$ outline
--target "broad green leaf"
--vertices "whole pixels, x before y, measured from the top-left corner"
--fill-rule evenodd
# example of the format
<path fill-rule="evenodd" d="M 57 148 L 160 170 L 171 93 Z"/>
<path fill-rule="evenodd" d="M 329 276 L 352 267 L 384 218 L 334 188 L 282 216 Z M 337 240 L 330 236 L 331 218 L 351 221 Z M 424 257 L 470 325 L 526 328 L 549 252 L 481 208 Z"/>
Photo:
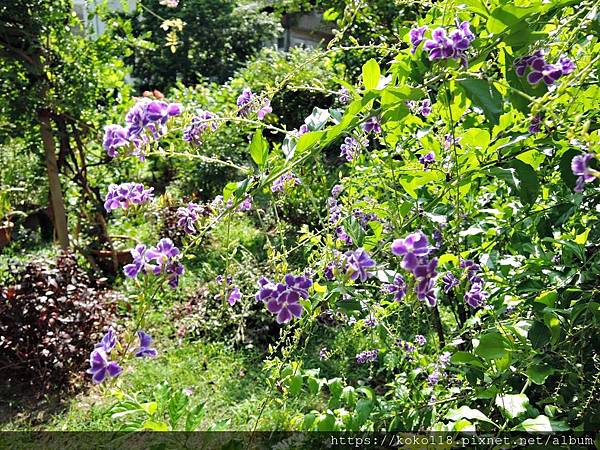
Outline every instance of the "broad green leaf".
<path fill-rule="evenodd" d="M 571 191 L 575 186 L 577 177 L 573 173 L 571 166 L 572 159 L 576 156 L 580 154 L 580 152 L 576 150 L 571 148 L 566 151 L 561 157 L 559 165 L 562 180 L 567 186 Z"/>
<path fill-rule="evenodd" d="M 169 427 L 167 423 L 156 421 L 150 419 L 146 419 L 148 420 L 145 420 L 142 426 L 144 430 L 145 429 L 155 431 L 169 431 Z"/>
<path fill-rule="evenodd" d="M 515 158 L 531 166 L 536 170 L 538 170 L 540 166 L 546 158 L 546 155 L 542 153 L 534 149 L 520 154 Z"/>
<path fill-rule="evenodd" d="M 361 399 L 357 402 L 355 410 L 356 412 L 355 416 L 357 422 L 360 426 L 367 420 L 373 409 L 373 401 L 369 399 Z"/>
<path fill-rule="evenodd" d="M 493 421 L 483 413 L 477 409 L 473 409 L 468 406 L 464 405 L 457 409 L 452 409 L 447 413 L 446 418 L 453 421 L 457 421 L 461 419 L 477 420 L 490 423 L 495 425 Z"/>
<path fill-rule="evenodd" d="M 370 59 L 363 65 L 362 70 L 362 75 L 364 87 L 368 90 L 375 89 L 378 87 L 379 81 L 381 75 L 381 71 L 379 65 L 375 59 Z"/>
<path fill-rule="evenodd" d="M 204 404 L 205 403 L 201 403 L 194 407 L 188 414 L 186 418 L 185 431 L 189 432 L 197 430 L 205 415 Z"/>
<path fill-rule="evenodd" d="M 546 291 L 539 295 L 535 300 L 537 302 L 543 303 L 545 305 L 550 307 L 554 307 L 557 297 L 558 299 L 558 294 L 556 290 L 551 290 L 553 291 Z"/>
<path fill-rule="evenodd" d="M 540 187 L 536 172 L 530 165 L 525 163 L 522 161 L 515 159 L 508 164 L 508 166 L 514 168 L 516 171 L 516 176 L 519 181 L 518 188 L 519 197 L 523 203 L 533 204 L 538 196 Z"/>
<path fill-rule="evenodd" d="M 509 27 L 513 30 L 524 29 L 527 25 L 524 19 L 539 10 L 535 7 L 527 7 L 527 8 L 515 6 L 514 4 L 508 3 L 498 7 L 493 10 L 487 23 L 487 29 L 490 33 L 497 34 L 502 32 Z"/>
<path fill-rule="evenodd" d="M 495 401 L 496 406 L 499 408 L 503 416 L 508 419 L 513 419 L 526 412 L 529 404 L 529 398 L 524 394 L 509 394 L 505 395 L 497 395 Z"/>
<path fill-rule="evenodd" d="M 476 106 L 482 109 L 485 116 L 492 125 L 498 124 L 501 113 L 502 115 L 503 103 L 502 95 L 492 84 L 485 80 L 470 78 L 459 80 L 458 83 L 464 90 L 467 97 Z"/>
<path fill-rule="evenodd" d="M 558 431 L 569 431 L 570 429 L 566 422 L 562 421 L 558 421 L 550 420 L 547 416 L 541 415 L 539 417 L 527 419 L 514 428 L 513 427 L 513 431 L 543 432 Z"/>
<path fill-rule="evenodd" d="M 261 168 L 263 167 L 267 159 L 269 150 L 269 146 L 267 140 L 263 136 L 262 129 L 257 129 L 254 134 L 250 145 L 249 150 L 251 156 L 254 162 Z"/>
<path fill-rule="evenodd" d="M 296 147 L 296 154 L 300 155 L 304 153 L 308 149 L 312 147 L 324 136 L 325 132 L 323 131 L 317 131 L 315 132 L 309 132 L 302 135 L 298 140 Z"/>
<path fill-rule="evenodd" d="M 528 367 L 526 372 L 528 377 L 534 383 L 538 385 L 543 385 L 548 376 L 552 375 L 555 371 L 555 369 L 547 365 L 543 365 L 533 365 Z"/>
<path fill-rule="evenodd" d="M 543 322 L 535 321 L 529 330 L 528 334 L 528 338 L 531 342 L 534 348 L 541 348 L 550 342 L 551 336 L 551 332 L 547 326 Z"/>
<path fill-rule="evenodd" d="M 288 387 L 290 395 L 294 396 L 299 394 L 302 388 L 303 382 L 303 377 L 300 375 L 294 375 L 289 379 L 288 383 Z"/>
<path fill-rule="evenodd" d="M 478 148 L 484 151 L 489 144 L 490 140 L 490 135 L 488 131 L 480 128 L 471 128 L 466 130 L 461 137 L 461 146 L 467 145 L 474 148 Z"/>
<path fill-rule="evenodd" d="M 325 431 L 333 431 L 335 426 L 335 417 L 331 414 L 322 414 L 318 417 L 317 430 L 322 432 Z"/>
<path fill-rule="evenodd" d="M 489 360 L 500 359 L 507 353 L 507 349 L 509 348 L 507 340 L 499 332 L 489 332 L 480 337 L 479 344 L 475 349 L 475 353 Z"/>
<path fill-rule="evenodd" d="M 472 354 L 464 351 L 460 351 L 453 354 L 450 361 L 454 364 L 460 365 L 461 364 L 469 365 L 478 367 L 483 368 L 484 366 L 481 360 L 476 357 Z"/>

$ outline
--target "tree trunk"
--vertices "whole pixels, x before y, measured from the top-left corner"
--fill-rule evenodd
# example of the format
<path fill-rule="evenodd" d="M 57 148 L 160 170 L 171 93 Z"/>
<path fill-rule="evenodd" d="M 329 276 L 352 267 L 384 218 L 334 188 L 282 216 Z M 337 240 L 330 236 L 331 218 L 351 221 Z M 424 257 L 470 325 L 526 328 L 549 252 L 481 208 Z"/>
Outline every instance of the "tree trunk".
<path fill-rule="evenodd" d="M 51 201 L 54 219 L 54 225 L 61 248 L 65 250 L 69 249 L 69 239 L 66 214 L 63 196 L 58 171 L 55 146 L 52 134 L 50 122 L 50 117 L 49 112 L 41 109 L 38 113 L 38 119 L 40 123 L 40 132 L 43 144 L 48 178 Z"/>

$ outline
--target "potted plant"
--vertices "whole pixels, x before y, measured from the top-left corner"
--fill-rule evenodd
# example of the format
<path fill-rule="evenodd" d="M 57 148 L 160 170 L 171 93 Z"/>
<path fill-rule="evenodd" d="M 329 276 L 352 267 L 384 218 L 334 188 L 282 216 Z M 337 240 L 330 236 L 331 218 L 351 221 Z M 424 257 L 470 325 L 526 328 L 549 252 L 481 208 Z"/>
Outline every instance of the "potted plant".
<path fill-rule="evenodd" d="M 12 231 L 14 227 L 14 223 L 11 221 L 11 217 L 12 209 L 8 193 L 8 189 L 4 191 L 0 191 L 0 249 L 3 248 L 10 243 L 12 235 Z"/>

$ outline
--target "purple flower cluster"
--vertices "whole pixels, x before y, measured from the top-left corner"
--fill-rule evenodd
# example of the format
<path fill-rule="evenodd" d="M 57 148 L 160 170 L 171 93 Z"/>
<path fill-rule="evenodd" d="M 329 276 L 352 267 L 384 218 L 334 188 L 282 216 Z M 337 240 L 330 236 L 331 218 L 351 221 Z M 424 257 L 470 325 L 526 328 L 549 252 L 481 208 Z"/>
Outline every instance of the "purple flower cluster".
<path fill-rule="evenodd" d="M 551 85 L 558 81 L 562 76 L 567 75 L 574 71 L 576 68 L 575 64 L 567 57 L 561 56 L 558 62 L 554 64 L 547 63 L 544 51 L 540 49 L 530 55 L 515 59 L 514 64 L 516 74 L 523 77 L 529 68 L 530 70 L 527 76 L 527 80 L 530 84 L 535 85 L 542 81 L 547 85 Z"/>
<path fill-rule="evenodd" d="M 378 357 L 379 351 L 378 349 L 372 349 L 374 350 L 370 350 L 364 351 L 356 355 L 356 362 L 359 364 L 363 364 L 369 362 L 373 362 L 377 361 Z"/>
<path fill-rule="evenodd" d="M 372 275 L 369 270 L 377 264 L 372 260 L 367 252 L 362 248 L 358 248 L 357 250 L 345 252 L 345 272 L 349 279 L 354 280 L 360 279 L 361 282 L 364 282 Z"/>
<path fill-rule="evenodd" d="M 319 358 L 321 361 L 326 360 L 330 357 L 329 352 L 327 348 L 325 347 L 323 348 L 321 348 L 319 352 Z"/>
<path fill-rule="evenodd" d="M 434 163 L 435 163 L 436 160 L 434 152 L 430 152 L 426 154 L 419 157 L 418 161 L 423 165 L 424 169 L 425 170 L 429 170 L 429 166 Z"/>
<path fill-rule="evenodd" d="M 362 139 L 360 142 L 356 139 L 350 136 L 349 136 L 344 139 L 344 143 L 340 147 L 340 157 L 344 158 L 349 162 L 353 161 L 358 155 L 362 147 L 368 147 L 368 140 Z"/>
<path fill-rule="evenodd" d="M 271 190 L 273 193 L 278 192 L 283 192 L 288 189 L 290 189 L 300 184 L 299 178 L 292 172 L 287 172 L 274 181 L 271 187 Z"/>
<path fill-rule="evenodd" d="M 216 279 L 217 283 L 222 286 L 225 291 L 228 303 L 233 306 L 241 299 L 242 295 L 239 287 L 233 285 L 232 277 L 228 276 L 226 278 L 219 274 Z"/>
<path fill-rule="evenodd" d="M 470 46 L 471 42 L 475 39 L 475 35 L 471 32 L 469 22 L 465 21 L 457 25 L 457 28 L 448 33 L 443 27 L 439 27 L 432 31 L 431 38 L 426 40 L 424 38 L 426 27 L 413 28 L 409 33 L 412 46 L 411 52 L 414 53 L 419 44 L 424 41 L 423 47 L 429 54 L 430 61 L 453 58 L 451 59 L 460 60 L 463 65 L 467 64 L 466 52 Z"/>
<path fill-rule="evenodd" d="M 424 335 L 416 335 L 414 340 L 417 345 L 422 347 L 423 346 L 425 345 L 427 341 Z"/>
<path fill-rule="evenodd" d="M 451 272 L 447 272 L 443 277 L 442 279 L 443 289 L 446 294 L 447 294 L 457 286 L 458 286 L 460 282 L 458 278 Z"/>
<path fill-rule="evenodd" d="M 401 275 L 397 274 L 394 278 L 393 283 L 384 285 L 383 290 L 386 293 L 393 294 L 395 301 L 399 302 L 405 297 L 406 293 L 407 287 L 406 283 L 404 279 Z"/>
<path fill-rule="evenodd" d="M 338 99 L 341 104 L 345 104 L 349 103 L 352 97 L 351 96 L 350 92 L 344 87 L 342 87 L 338 93 Z"/>
<path fill-rule="evenodd" d="M 367 229 L 369 221 L 370 222 L 375 222 L 379 221 L 379 217 L 374 213 L 366 213 L 358 208 L 353 209 L 353 215 L 358 221 L 363 229 Z"/>
<path fill-rule="evenodd" d="M 353 241 L 352 239 L 347 233 L 343 225 L 338 225 L 335 230 L 338 241 L 339 240 L 349 246 L 353 245 Z"/>
<path fill-rule="evenodd" d="M 302 299 L 308 299 L 309 295 L 308 290 L 313 284 L 312 280 L 304 275 L 295 276 L 292 274 L 287 274 L 282 283 L 275 283 L 264 277 L 259 279 L 259 290 L 255 296 L 257 300 L 264 302 L 269 312 L 277 315 L 277 322 L 281 324 L 289 322 L 294 317 L 299 318 L 302 313 L 302 305 L 298 302 Z"/>
<path fill-rule="evenodd" d="M 540 132 L 541 130 L 542 120 L 542 116 L 538 114 L 533 117 L 530 123 L 528 130 L 531 134 L 535 134 Z"/>
<path fill-rule="evenodd" d="M 420 114 L 424 117 L 428 117 L 431 114 L 432 110 L 431 104 L 431 100 L 426 98 L 419 102 L 413 101 L 408 101 L 407 106 L 409 107 L 413 114 Z"/>
<path fill-rule="evenodd" d="M 178 286 L 179 278 L 184 272 L 184 266 L 179 262 L 180 252 L 174 245 L 172 241 L 168 238 L 164 238 L 159 241 L 155 247 L 147 248 L 142 244 L 137 245 L 131 252 L 134 261 L 124 267 L 124 272 L 127 277 L 134 278 L 139 274 L 153 274 L 157 276 L 164 274 L 171 288 L 175 288 Z"/>
<path fill-rule="evenodd" d="M 397 256 L 404 256 L 400 266 L 406 270 L 412 272 L 416 279 L 417 284 L 415 290 L 417 297 L 420 301 L 425 301 L 431 306 L 436 306 L 435 281 L 437 274 L 436 270 L 438 261 L 436 257 L 428 261 L 428 256 L 432 250 L 430 246 L 427 238 L 421 231 L 410 234 L 405 239 L 398 239 L 394 240 L 391 246 L 392 253 Z"/>
<path fill-rule="evenodd" d="M 166 125 L 169 118 L 180 115 L 182 111 L 182 104 L 174 103 L 170 103 L 160 100 L 151 100 L 147 98 L 142 98 L 130 109 L 125 118 L 126 128 L 116 124 L 105 126 L 105 133 L 103 141 L 103 146 L 110 157 L 116 157 L 120 148 L 133 144 L 134 149 L 131 153 L 143 160 L 142 146 L 150 142 L 151 137 L 157 140 L 164 134 Z"/>
<path fill-rule="evenodd" d="M 376 326 L 378 322 L 374 316 L 371 315 L 364 319 L 364 322 L 365 326 L 370 327 L 372 327 L 371 328 Z"/>
<path fill-rule="evenodd" d="M 329 197 L 327 200 L 328 209 L 329 217 L 329 222 L 332 224 L 337 224 L 341 219 L 342 209 L 335 197 Z"/>
<path fill-rule="evenodd" d="M 469 291 L 465 293 L 464 299 L 468 305 L 474 308 L 482 306 L 485 302 L 488 296 L 488 293 L 484 291 L 484 281 L 480 274 L 480 265 L 471 260 L 461 260 L 460 267 L 466 271 L 466 279 L 470 282 L 470 287 Z"/>
<path fill-rule="evenodd" d="M 197 116 L 193 117 L 190 123 L 183 131 L 183 140 L 197 145 L 201 145 L 201 136 L 207 131 L 216 131 L 218 125 L 215 114 L 209 111 L 200 110 Z"/>
<path fill-rule="evenodd" d="M 591 153 L 581 155 L 578 155 L 573 158 L 571 164 L 571 168 L 574 175 L 578 177 L 574 188 L 575 192 L 581 192 L 584 190 L 585 184 L 590 183 L 596 179 L 600 174 L 589 166 L 595 156 Z"/>
<path fill-rule="evenodd" d="M 362 124 L 362 129 L 367 133 L 381 134 L 382 130 L 381 125 L 378 117 L 376 116 L 371 116 L 367 121 Z"/>
<path fill-rule="evenodd" d="M 153 192 L 154 188 L 145 189 L 143 185 L 138 183 L 123 183 L 119 185 L 113 184 L 109 185 L 107 195 L 104 204 L 105 209 L 110 212 L 112 210 L 121 208 L 126 209 L 133 205 L 138 205 L 150 201 L 153 197 Z"/>
<path fill-rule="evenodd" d="M 90 355 L 90 367 L 86 372 L 92 375 L 92 381 L 97 384 L 103 381 L 107 375 L 111 377 L 117 377 L 122 371 L 122 367 L 117 363 L 108 359 L 108 355 L 115 346 L 116 344 L 116 334 L 112 326 L 103 337 L 100 343 L 96 344 L 94 349 Z"/>
<path fill-rule="evenodd" d="M 139 347 L 136 349 L 135 354 L 136 357 L 153 357 L 157 356 L 157 350 L 151 347 L 153 340 L 150 336 L 142 330 L 137 332 L 139 343 Z"/>
<path fill-rule="evenodd" d="M 272 112 L 272 108 L 270 104 L 270 100 L 267 98 L 261 98 L 253 93 L 249 88 L 244 88 L 241 95 L 237 98 L 238 115 L 244 117 L 248 116 L 253 110 L 257 110 L 257 116 L 259 120 L 263 120 L 266 115 Z"/>
<path fill-rule="evenodd" d="M 205 208 L 198 204 L 194 203 L 190 203 L 185 207 L 179 207 L 177 210 L 177 214 L 178 218 L 177 225 L 184 229 L 185 233 L 189 234 L 193 234 L 197 231 L 195 225 L 198 220 L 204 212 Z"/>

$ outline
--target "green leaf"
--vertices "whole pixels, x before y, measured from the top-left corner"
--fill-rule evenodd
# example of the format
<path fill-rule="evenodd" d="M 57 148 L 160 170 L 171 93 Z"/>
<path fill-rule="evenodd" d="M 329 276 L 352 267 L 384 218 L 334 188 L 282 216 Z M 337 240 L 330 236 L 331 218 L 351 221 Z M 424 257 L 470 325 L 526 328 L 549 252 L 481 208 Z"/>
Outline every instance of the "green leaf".
<path fill-rule="evenodd" d="M 364 85 L 367 90 L 376 89 L 379 83 L 381 72 L 379 65 L 375 59 L 370 59 L 363 65 L 362 70 L 362 76 Z"/>
<path fill-rule="evenodd" d="M 493 85 L 487 81 L 473 78 L 469 78 L 457 81 L 464 90 L 466 95 L 476 107 L 480 107 L 483 111 L 485 116 L 491 124 L 496 125 L 499 123 L 499 119 L 503 109 L 502 96 L 498 90 Z"/>
<path fill-rule="evenodd" d="M 180 418 L 183 414 L 189 402 L 189 398 L 186 394 L 181 391 L 177 391 L 169 401 L 167 408 L 169 416 L 170 423 L 172 429 L 176 429 L 177 424 Z"/>
<path fill-rule="evenodd" d="M 143 426 L 142 424 L 143 429 L 146 429 L 154 431 L 169 431 L 169 427 L 167 423 L 155 421 L 150 419 L 148 419 L 144 421 Z"/>
<path fill-rule="evenodd" d="M 323 131 L 318 131 L 314 132 L 309 132 L 302 135 L 298 140 L 295 151 L 299 155 L 303 153 L 308 149 L 314 146 L 321 138 L 326 133 Z"/>
<path fill-rule="evenodd" d="M 288 386 L 289 391 L 290 395 L 294 396 L 299 394 L 302 388 L 303 382 L 303 377 L 300 375 L 294 375 L 289 379 Z"/>
<path fill-rule="evenodd" d="M 185 431 L 189 432 L 197 430 L 205 415 L 204 404 L 203 402 L 192 409 L 188 414 L 186 418 Z"/>
<path fill-rule="evenodd" d="M 577 178 L 573 173 L 571 166 L 572 159 L 576 156 L 580 154 L 580 152 L 572 148 L 566 151 L 561 157 L 559 165 L 562 181 L 567 185 L 570 190 L 573 190 L 575 186 Z"/>
<path fill-rule="evenodd" d="M 546 291 L 541 294 L 537 297 L 536 297 L 535 301 L 543 304 L 550 307 L 554 307 L 557 297 L 558 299 L 558 294 L 556 290 L 551 290 L 553 291 Z"/>
<path fill-rule="evenodd" d="M 370 415 L 374 405 L 372 400 L 368 399 L 359 399 L 356 405 L 355 414 L 357 423 L 360 425 L 364 424 Z"/>
<path fill-rule="evenodd" d="M 527 419 L 514 428 L 513 427 L 513 431 L 543 432 L 544 431 L 569 431 L 570 429 L 568 425 L 563 421 L 556 421 L 550 420 L 547 416 L 541 415 L 537 417 L 532 419 Z"/>
<path fill-rule="evenodd" d="M 335 417 L 331 414 L 321 414 L 318 419 L 317 430 L 322 432 L 325 431 L 333 431 L 335 426 Z"/>
<path fill-rule="evenodd" d="M 453 354 L 450 361 L 454 364 L 460 365 L 461 364 L 469 365 L 478 367 L 483 368 L 484 366 L 480 359 L 470 353 L 462 351 L 460 351 Z"/>
<path fill-rule="evenodd" d="M 250 145 L 249 150 L 251 156 L 254 162 L 261 168 L 263 167 L 267 160 L 269 150 L 269 146 L 267 140 L 263 136 L 262 129 L 257 129 L 254 134 Z"/>
<path fill-rule="evenodd" d="M 517 159 L 515 159 L 508 164 L 509 167 L 515 169 L 517 178 L 519 182 L 517 187 L 519 196 L 523 203 L 533 204 L 538 197 L 540 188 L 538 179 L 535 170 L 529 165 Z"/>
<path fill-rule="evenodd" d="M 509 27 L 513 32 L 519 29 L 523 29 L 527 27 L 527 24 L 524 19 L 539 9 L 535 7 L 527 7 L 527 8 L 515 6 L 511 3 L 507 3 L 494 9 L 491 14 L 486 26 L 489 33 L 497 34 L 502 32 Z"/>
<path fill-rule="evenodd" d="M 535 321 L 529 330 L 528 334 L 528 338 L 531 342 L 533 347 L 538 349 L 543 347 L 550 342 L 551 336 L 551 331 L 544 323 L 539 321 Z"/>
<path fill-rule="evenodd" d="M 538 385 L 543 385 L 548 376 L 552 375 L 555 371 L 555 369 L 547 365 L 533 365 L 528 367 L 526 372 L 528 377 L 534 383 Z"/>
<path fill-rule="evenodd" d="M 529 398 L 524 394 L 509 394 L 505 395 L 497 395 L 495 401 L 496 406 L 499 408 L 503 416 L 508 419 L 513 419 L 526 412 L 529 404 Z"/>
<path fill-rule="evenodd" d="M 483 413 L 477 409 L 473 409 L 465 405 L 457 409 L 452 409 L 447 413 L 446 418 L 453 421 L 457 421 L 461 419 L 477 420 L 490 423 L 495 425 L 493 421 Z"/>
<path fill-rule="evenodd" d="M 507 353 L 508 346 L 508 342 L 499 332 L 489 332 L 480 337 L 479 344 L 475 350 L 476 353 L 484 358 L 489 360 L 500 359 Z"/>

